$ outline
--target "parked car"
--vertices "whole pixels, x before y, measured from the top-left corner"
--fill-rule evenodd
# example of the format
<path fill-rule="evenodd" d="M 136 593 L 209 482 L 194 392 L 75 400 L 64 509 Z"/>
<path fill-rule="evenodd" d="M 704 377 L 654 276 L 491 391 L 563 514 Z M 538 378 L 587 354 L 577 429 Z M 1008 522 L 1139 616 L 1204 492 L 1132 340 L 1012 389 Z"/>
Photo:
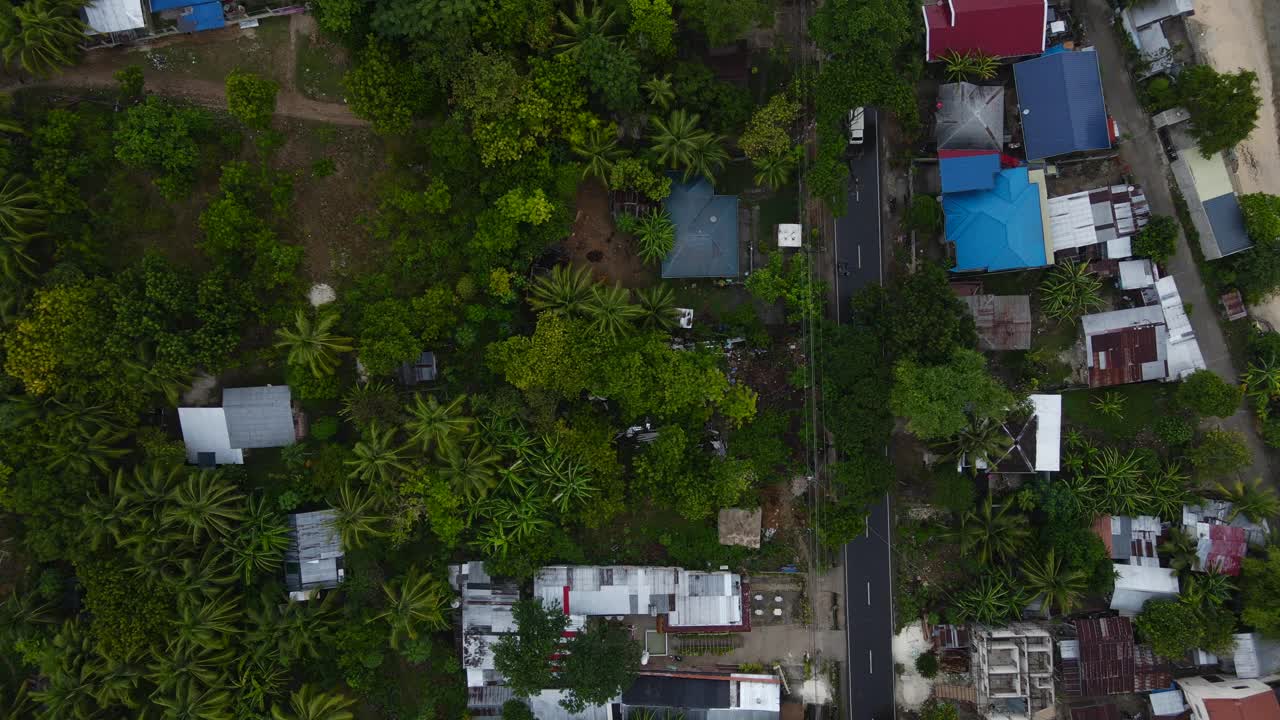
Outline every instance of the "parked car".
<path fill-rule="evenodd" d="M 1157 132 L 1160 142 L 1167 157 L 1171 162 L 1176 161 L 1179 156 L 1178 149 L 1173 143 L 1167 127 L 1160 127 Z"/>

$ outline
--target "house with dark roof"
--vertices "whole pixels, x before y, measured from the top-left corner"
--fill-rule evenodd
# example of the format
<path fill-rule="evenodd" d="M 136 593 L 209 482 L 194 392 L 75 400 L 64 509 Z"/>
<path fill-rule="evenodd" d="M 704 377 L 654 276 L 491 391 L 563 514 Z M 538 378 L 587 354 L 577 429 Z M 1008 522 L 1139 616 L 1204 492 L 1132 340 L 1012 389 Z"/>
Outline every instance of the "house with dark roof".
<path fill-rule="evenodd" d="M 1219 259 L 1252 248 L 1253 242 L 1246 232 L 1242 209 L 1228 173 L 1225 156 L 1219 152 L 1205 159 L 1193 142 L 1179 129 L 1171 127 L 1171 135 L 1179 149 L 1178 158 L 1170 163 L 1175 180 L 1186 201 L 1191 219 L 1198 232 L 1201 249 L 1207 260 Z"/>
<path fill-rule="evenodd" d="M 1060 650 L 1063 660 L 1063 692 L 1068 695 L 1091 697 L 1142 692 L 1168 687 L 1172 681 L 1171 671 L 1166 664 L 1158 660 L 1149 646 L 1135 644 L 1132 622 L 1126 617 L 1079 619 L 1074 622 L 1077 638 L 1060 642 Z"/>
<path fill-rule="evenodd" d="M 306 600 L 315 590 L 336 588 L 344 578 L 343 552 L 340 535 L 335 525 L 335 513 L 332 509 L 288 515 L 290 543 L 284 554 L 285 579 L 286 587 L 293 599 Z"/>
<path fill-rule="evenodd" d="M 963 191 L 945 192 L 942 199 L 946 240 L 954 247 L 955 265 L 952 272 L 994 272 L 1042 267 L 1053 263 L 1052 240 L 1046 240 L 1044 207 L 1047 201 L 1043 171 L 1019 167 L 1000 170 L 989 174 L 975 171 L 970 164 L 971 157 L 940 158 L 944 179 L 951 164 L 959 162 L 963 181 L 951 186 L 971 188 Z"/>
<path fill-rule="evenodd" d="M 434 353 L 430 351 L 422 351 L 416 359 L 407 361 L 400 366 L 397 373 L 401 385 L 411 386 L 427 382 L 434 382 L 439 374 Z"/>
<path fill-rule="evenodd" d="M 1177 682 L 1191 711 L 1192 720 L 1280 720 L 1280 708 L 1275 689 L 1258 680 L 1216 676 L 1179 678 Z"/>
<path fill-rule="evenodd" d="M 939 61 L 951 53 L 979 53 L 1000 58 L 1020 57 L 1038 54 L 1044 51 L 1046 40 L 1046 18 L 1049 10 L 1047 0 L 932 0 L 922 6 L 926 36 L 926 61 Z"/>
<path fill-rule="evenodd" d="M 974 318 L 978 336 L 978 346 L 980 350 L 989 351 L 1025 350 L 1031 349 L 1032 326 L 1029 299 L 1028 295 L 999 296 L 982 294 L 959 297 Z"/>
<path fill-rule="evenodd" d="M 680 673 L 640 672 L 630 687 L 621 696 L 621 717 L 630 717 L 630 711 L 642 709 L 683 711 L 688 717 L 704 717 L 708 720 L 777 720 L 781 715 L 781 681 L 773 675 L 760 674 L 709 672 L 700 670 L 696 673 Z"/>
<path fill-rule="evenodd" d="M 283 447 L 294 443 L 297 438 L 289 386 L 262 386 L 264 387 L 224 388 L 222 407 L 213 408 L 191 407 L 177 408 L 188 462 L 206 467 L 222 464 L 244 464 L 244 449 Z"/>
<path fill-rule="evenodd" d="M 1180 380 L 1196 370 L 1205 368 L 1205 362 L 1173 277 L 1165 277 L 1157 280 L 1151 297 L 1159 303 L 1087 315 L 1081 318 L 1084 334 L 1088 383 L 1092 388 L 1155 380 L 1168 381 Z"/>
<path fill-rule="evenodd" d="M 1032 394 L 1027 398 L 1031 413 L 1013 417 L 1003 423 L 1002 428 L 1009 439 L 1010 445 L 1005 454 L 992 464 L 980 458 L 976 462 L 978 469 L 1003 474 L 1032 474 L 1042 472 L 1057 472 L 1060 468 L 1061 430 L 1062 418 L 1062 395 Z"/>
<path fill-rule="evenodd" d="M 1018 114 L 1022 122 L 1025 151 L 1028 160 L 1045 159 L 1076 152 L 1109 149 L 1115 138 L 1115 128 L 1105 109 L 1097 53 L 1089 49 L 1078 51 L 1061 51 L 1017 63 L 1013 65 L 1018 98 Z"/>
<path fill-rule="evenodd" d="M 716 195 L 713 187 L 704 177 L 687 183 L 673 183 L 664 205 L 675 226 L 676 232 L 675 244 L 661 264 L 662 278 L 734 278 L 739 276 L 739 253 L 738 196 Z"/>
<path fill-rule="evenodd" d="M 982 86 L 964 82 L 942 84 L 939 88 L 935 124 L 935 138 L 939 150 L 973 150 L 1001 152 L 1004 142 L 1004 88 L 1000 86 Z"/>

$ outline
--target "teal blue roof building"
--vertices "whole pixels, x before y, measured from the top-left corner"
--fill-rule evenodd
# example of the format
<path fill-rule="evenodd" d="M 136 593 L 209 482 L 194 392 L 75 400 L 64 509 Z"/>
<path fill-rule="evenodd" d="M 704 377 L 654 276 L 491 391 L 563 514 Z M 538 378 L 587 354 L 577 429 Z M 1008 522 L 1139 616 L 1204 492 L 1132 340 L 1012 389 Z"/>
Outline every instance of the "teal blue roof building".
<path fill-rule="evenodd" d="M 705 178 L 686 183 L 673 183 L 670 194 L 664 204 L 676 228 L 675 245 L 663 261 L 661 274 L 663 278 L 733 278 L 739 276 L 739 255 L 738 196 L 716 195 L 712 186 Z"/>
<path fill-rule="evenodd" d="M 1041 267 L 1052 263 L 1052 253 L 1046 246 L 1042 201 L 1046 196 L 1043 186 L 1043 178 L 1037 173 L 1039 182 L 1033 182 L 1026 166 L 1002 170 L 995 175 L 993 185 L 988 189 L 948 193 L 942 197 L 946 237 L 955 247 L 956 264 L 952 272 L 993 272 Z"/>

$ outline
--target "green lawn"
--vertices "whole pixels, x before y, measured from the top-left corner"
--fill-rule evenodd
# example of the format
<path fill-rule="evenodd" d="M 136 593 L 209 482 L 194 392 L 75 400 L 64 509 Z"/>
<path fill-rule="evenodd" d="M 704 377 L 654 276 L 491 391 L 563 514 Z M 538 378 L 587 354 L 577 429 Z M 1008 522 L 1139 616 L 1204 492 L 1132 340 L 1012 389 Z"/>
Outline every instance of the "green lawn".
<path fill-rule="evenodd" d="M 346 94 L 341 80 L 349 66 L 346 51 L 341 47 L 317 35 L 309 37 L 301 37 L 297 38 L 296 77 L 298 89 L 306 97 L 316 100 L 330 102 L 341 102 Z"/>
<path fill-rule="evenodd" d="M 1125 385 L 1107 389 L 1078 390 L 1064 393 L 1064 413 L 1067 424 L 1088 431 L 1092 431 L 1109 439 L 1132 439 L 1144 430 L 1149 429 L 1166 410 L 1171 403 L 1176 386 L 1164 383 L 1151 382 Z M 1091 403 L 1093 398 L 1102 396 L 1105 392 L 1113 392 L 1125 397 L 1121 417 L 1112 417 L 1102 414 Z"/>

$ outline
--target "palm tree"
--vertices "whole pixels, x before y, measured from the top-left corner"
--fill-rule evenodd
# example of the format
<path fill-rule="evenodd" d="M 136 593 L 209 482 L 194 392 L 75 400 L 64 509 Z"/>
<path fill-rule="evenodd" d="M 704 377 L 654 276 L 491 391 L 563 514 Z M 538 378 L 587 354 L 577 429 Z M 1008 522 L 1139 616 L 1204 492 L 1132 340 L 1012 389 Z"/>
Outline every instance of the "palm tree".
<path fill-rule="evenodd" d="M 1104 416 L 1116 419 L 1123 419 L 1123 412 L 1125 401 L 1125 396 L 1116 391 L 1109 391 L 1091 399 L 1091 404 L 1098 412 Z"/>
<path fill-rule="evenodd" d="M 573 142 L 572 151 L 586 162 L 582 177 L 595 176 L 607 183 L 615 161 L 626 155 L 624 150 L 618 147 L 617 133 L 611 128 L 594 127 L 589 130 L 581 142 Z"/>
<path fill-rule="evenodd" d="M 675 94 L 671 80 L 671 73 L 660 76 L 655 76 L 641 85 L 649 100 L 649 103 L 664 111 L 668 110 L 671 104 L 675 99 Z"/>
<path fill-rule="evenodd" d="M 369 426 L 367 431 L 352 449 L 356 459 L 346 461 L 346 464 L 353 467 L 348 476 L 372 483 L 378 483 L 385 486 L 391 484 L 399 473 L 409 473 L 412 469 L 402 453 L 402 448 L 393 446 L 396 429 L 389 427 L 382 431 L 376 423 Z"/>
<path fill-rule="evenodd" d="M 1188 486 L 1191 477 L 1182 470 L 1180 463 L 1172 461 L 1161 466 L 1149 479 L 1150 489 L 1147 494 L 1150 499 L 1149 512 L 1167 520 L 1178 520 L 1181 516 L 1183 506 L 1192 498 Z"/>
<path fill-rule="evenodd" d="M 1193 607 L 1200 608 L 1211 607 L 1215 608 L 1220 607 L 1228 601 L 1236 591 L 1236 587 L 1230 577 L 1218 571 L 1217 567 L 1209 567 L 1202 573 L 1193 573 L 1186 578 L 1186 583 L 1182 591 L 1181 599 Z"/>
<path fill-rule="evenodd" d="M 279 705 L 273 705 L 271 713 L 273 720 L 351 720 L 354 716 L 349 709 L 355 702 L 344 695 L 336 693 L 327 693 L 316 689 L 310 685 L 305 685 L 290 695 L 290 710 L 285 710 Z"/>
<path fill-rule="evenodd" d="M 229 555 L 220 543 L 208 543 L 198 557 L 194 556 L 183 557 L 176 562 L 177 568 L 165 578 L 169 587 L 181 602 L 198 603 L 215 596 L 225 588 L 236 581 L 237 575 L 231 566 Z M 166 551 L 162 554 L 167 557 L 172 553 Z"/>
<path fill-rule="evenodd" d="M 1042 600 L 1042 608 L 1046 619 L 1050 616 L 1052 607 L 1056 606 L 1061 614 L 1068 614 L 1077 607 L 1087 588 L 1087 576 L 1083 570 L 1065 567 L 1062 559 L 1056 557 L 1055 549 L 1050 548 L 1044 558 L 1029 558 L 1023 565 L 1027 591 Z"/>
<path fill-rule="evenodd" d="M 616 11 L 610 11 L 606 14 L 601 6 L 593 1 L 588 11 L 584 5 L 584 0 L 575 0 L 574 14 L 572 18 L 562 11 L 557 12 L 564 31 L 556 33 L 557 41 L 553 47 L 559 51 L 573 55 L 577 54 L 582 43 L 590 37 L 599 36 L 611 41 L 616 35 L 612 30 L 616 20 Z"/>
<path fill-rule="evenodd" d="M 223 685 L 227 672 L 226 666 L 234 657 L 233 649 L 211 650 L 194 647 L 183 648 L 173 645 L 164 652 L 154 653 L 147 665 L 147 679 L 157 687 L 154 696 L 181 695 L 184 687 L 190 686 L 214 687 Z"/>
<path fill-rule="evenodd" d="M 966 80 L 973 71 L 975 65 L 973 55 L 967 52 L 963 53 L 957 50 L 950 50 L 941 57 L 944 63 L 944 76 L 950 82 L 958 82 Z"/>
<path fill-rule="evenodd" d="M 330 604 L 334 594 L 326 595 L 322 601 L 296 602 L 281 603 L 279 597 L 264 590 L 247 610 L 248 625 L 244 645 L 253 649 L 259 659 L 273 657 L 281 664 L 287 667 L 303 657 L 318 658 L 321 650 L 328 642 L 332 634 L 330 624 L 334 614 Z"/>
<path fill-rule="evenodd" d="M 277 329 L 276 334 L 279 340 L 274 347 L 288 349 L 288 362 L 293 365 L 307 367 L 318 378 L 333 374 L 340 362 L 338 354 L 353 351 L 352 338 L 335 335 L 330 331 L 340 318 L 336 312 L 321 313 L 314 321 L 300 309 L 296 314 L 294 327 Z"/>
<path fill-rule="evenodd" d="M 129 450 L 125 448 L 113 447 L 125 439 L 128 433 L 103 427 L 88 435 L 65 433 L 54 442 L 41 444 L 45 451 L 44 464 L 50 470 L 68 470 L 85 476 L 95 469 L 105 474 L 110 474 L 110 461 L 120 458 L 128 454 Z"/>
<path fill-rule="evenodd" d="M 1003 504 L 997 512 L 994 508 L 993 501 L 989 496 L 979 512 L 969 511 L 963 516 L 956 532 L 964 554 L 974 553 L 984 566 L 998 560 L 1003 561 L 1013 557 L 1030 535 L 1026 516 L 1019 514 L 1008 514 L 1011 506 Z"/>
<path fill-rule="evenodd" d="M 1059 321 L 1071 319 L 1103 306 L 1103 301 L 1100 294 L 1101 282 L 1095 273 L 1090 272 L 1086 264 L 1069 261 L 1056 266 L 1041 285 L 1041 306 L 1046 316 Z"/>
<path fill-rule="evenodd" d="M 639 318 L 641 327 L 654 330 L 671 331 L 677 326 L 678 318 L 676 310 L 674 293 L 668 285 L 658 284 L 637 291 L 639 301 L 638 305 L 642 313 Z"/>
<path fill-rule="evenodd" d="M 1100 486 L 1102 493 L 1101 501 L 1104 510 L 1121 515 L 1136 515 L 1152 501 L 1142 481 L 1142 461 L 1134 451 L 1123 453 L 1114 448 L 1104 448 L 1092 465 L 1091 474 L 1095 482 Z"/>
<path fill-rule="evenodd" d="M 234 527 L 244 516 L 243 496 L 221 470 L 199 470 L 192 473 L 184 484 L 180 485 L 174 495 L 174 505 L 166 511 L 164 518 L 168 523 L 180 526 L 190 533 L 190 540 L 198 543 L 202 535 L 207 535 L 210 540 L 218 540 L 229 535 Z"/>
<path fill-rule="evenodd" d="M 1029 601 L 1024 590 L 1002 571 L 983 573 L 978 582 L 957 593 L 953 599 L 952 606 L 958 621 L 995 625 L 1012 618 L 1019 616 Z"/>
<path fill-rule="evenodd" d="M 226 544 L 231 556 L 231 563 L 247 587 L 255 574 L 272 572 L 280 567 L 284 553 L 290 543 L 289 530 L 282 517 L 270 507 L 262 497 L 255 495 L 249 497 L 244 521 Z"/>
<path fill-rule="evenodd" d="M 658 162 L 671 170 L 675 170 L 689 167 L 699 146 L 699 139 L 707 133 L 699 128 L 700 116 L 695 113 L 691 114 L 681 109 L 672 111 L 666 120 L 656 117 L 650 119 L 653 130 L 651 134 L 652 147 Z"/>
<path fill-rule="evenodd" d="M 580 315 L 584 313 L 594 284 L 589 266 L 576 267 L 559 265 L 552 268 L 549 273 L 538 278 L 534 283 L 529 296 L 529 303 L 536 312 L 548 311 L 568 315 Z"/>
<path fill-rule="evenodd" d="M 229 646 L 233 637 L 241 632 L 239 624 L 243 614 L 237 593 L 225 592 L 218 597 L 180 603 L 177 618 L 171 621 L 175 630 L 171 645 L 182 650 L 188 649 L 221 650 Z"/>
<path fill-rule="evenodd" d="M 170 406 L 178 406 L 181 394 L 190 387 L 191 373 L 187 370 L 140 357 L 140 360 L 124 360 L 123 365 L 124 372 L 129 381 L 150 393 L 163 396 Z"/>
<path fill-rule="evenodd" d="M 1180 575 L 1184 575 L 1192 571 L 1198 562 L 1198 541 L 1195 535 L 1176 525 L 1170 529 L 1168 537 L 1158 548 L 1159 552 L 1168 556 L 1169 567 L 1173 569 Z"/>
<path fill-rule="evenodd" d="M 632 329 L 631 322 L 643 315 L 643 310 L 630 302 L 630 291 L 615 283 L 612 287 L 600 285 L 593 288 L 591 300 L 587 308 L 588 314 L 592 317 L 591 330 L 614 340 Z"/>
<path fill-rule="evenodd" d="M 258 656 L 243 656 L 238 659 L 236 669 L 229 679 L 230 685 L 235 689 L 240 707 L 249 709 L 257 713 L 265 712 L 267 699 L 283 694 L 289 681 L 287 668 L 280 666 L 277 662 L 277 652 L 270 650 L 254 654 Z M 258 717 L 247 713 L 245 717 Z"/>
<path fill-rule="evenodd" d="M 1239 479 L 1230 484 L 1222 483 L 1218 484 L 1218 492 L 1222 498 L 1233 505 L 1227 521 L 1232 521 L 1242 514 L 1254 523 L 1274 519 L 1280 512 L 1280 500 L 1273 488 L 1263 485 L 1260 477 L 1248 482 Z"/>
<path fill-rule="evenodd" d="M 703 132 L 694 138 L 694 146 L 689 165 L 684 172 L 684 179 L 687 183 L 694 175 L 700 175 L 704 177 L 710 182 L 714 183 L 716 173 L 720 171 L 728 160 L 728 154 L 724 147 L 725 138 L 708 132 Z"/>
<path fill-rule="evenodd" d="M 135 509 L 123 492 L 123 487 L 126 483 L 124 470 L 119 468 L 109 481 L 107 492 L 91 494 L 88 501 L 81 509 L 82 530 L 81 537 L 87 540 L 89 548 L 95 552 L 103 548 L 108 540 L 118 544 L 126 533 Z"/>
<path fill-rule="evenodd" d="M 353 489 L 349 484 L 345 484 L 339 489 L 338 502 L 334 505 L 333 526 L 340 537 L 342 547 L 349 550 L 363 547 L 367 538 L 376 537 L 386 534 L 378 526 L 385 518 L 374 513 L 374 497 Z"/>
<path fill-rule="evenodd" d="M 47 77 L 76 62 L 79 54 L 79 44 L 85 36 L 86 27 L 76 14 L 86 3 L 81 0 L 32 0 L 14 8 L 13 13 L 18 30 L 10 36 L 3 52 L 4 61 L 11 65 L 16 64 L 26 71 L 39 77 Z"/>
<path fill-rule="evenodd" d="M 179 720 L 232 720 L 233 716 L 231 709 L 233 704 L 231 694 L 227 689 L 220 687 L 208 687 L 192 682 L 187 682 L 174 687 L 171 693 L 153 695 L 153 702 L 164 709 L 163 715 L 166 719 Z"/>
<path fill-rule="evenodd" d="M 469 498 L 483 497 L 497 483 L 497 465 L 501 460 L 501 456 L 479 439 L 472 439 L 465 452 L 459 448 L 455 448 L 446 458 L 446 463 L 439 473 L 449 482 L 456 492 Z"/>
<path fill-rule="evenodd" d="M 451 595 L 444 584 L 427 574 L 420 573 L 417 567 L 411 567 L 404 576 L 382 585 L 387 601 L 387 607 L 373 619 L 386 620 L 391 629 L 390 645 L 398 650 L 403 639 L 417 640 L 419 629 L 425 628 L 430 631 L 441 630 L 449 626 L 445 614 Z"/>
<path fill-rule="evenodd" d="M 363 429 L 375 423 L 395 424 L 400 421 L 400 401 L 394 388 L 384 380 L 376 379 L 369 382 L 357 384 L 350 389 L 343 399 L 343 406 L 338 410 L 339 414 L 350 421 L 359 428 Z"/>
<path fill-rule="evenodd" d="M 1266 419 L 1271 401 L 1280 396 L 1280 366 L 1273 365 L 1269 360 L 1264 359 L 1257 363 L 1251 362 L 1246 372 L 1242 377 L 1242 387 L 1245 395 L 1253 399 L 1257 413 L 1261 419 Z"/>
<path fill-rule="evenodd" d="M 793 152 L 771 154 L 753 161 L 756 171 L 754 182 L 758 185 L 764 186 L 773 191 L 777 191 L 787 184 L 798 162 L 798 154 Z"/>
<path fill-rule="evenodd" d="M 27 252 L 27 247 L 31 240 L 43 235 L 42 229 L 47 212 L 44 207 L 42 197 L 29 181 L 18 175 L 10 175 L 0 188 L 0 270 L 5 278 L 14 281 L 34 274 L 34 261 Z"/>
<path fill-rule="evenodd" d="M 139 663 L 98 654 L 87 659 L 83 671 L 92 678 L 94 700 L 103 708 L 114 706 L 136 708 L 139 704 L 135 694 L 144 669 Z"/>
<path fill-rule="evenodd" d="M 1003 423 L 994 418 L 973 418 L 968 426 L 946 444 L 948 458 L 964 463 L 976 476 L 980 464 L 989 469 L 1004 458 L 1012 446 L 1013 440 Z"/>
<path fill-rule="evenodd" d="M 462 414 L 466 396 L 459 395 L 447 404 L 440 404 L 435 397 L 416 394 L 412 402 L 407 408 L 409 418 L 404 425 L 410 444 L 416 443 L 425 454 L 433 449 L 440 455 L 447 455 L 456 444 L 458 439 L 466 435 L 472 427 L 473 419 Z"/>
<path fill-rule="evenodd" d="M 675 243 L 675 226 L 669 214 L 664 210 L 654 209 L 639 219 L 635 229 L 634 234 L 638 247 L 638 255 L 645 263 L 661 262 L 671 251 Z"/>

